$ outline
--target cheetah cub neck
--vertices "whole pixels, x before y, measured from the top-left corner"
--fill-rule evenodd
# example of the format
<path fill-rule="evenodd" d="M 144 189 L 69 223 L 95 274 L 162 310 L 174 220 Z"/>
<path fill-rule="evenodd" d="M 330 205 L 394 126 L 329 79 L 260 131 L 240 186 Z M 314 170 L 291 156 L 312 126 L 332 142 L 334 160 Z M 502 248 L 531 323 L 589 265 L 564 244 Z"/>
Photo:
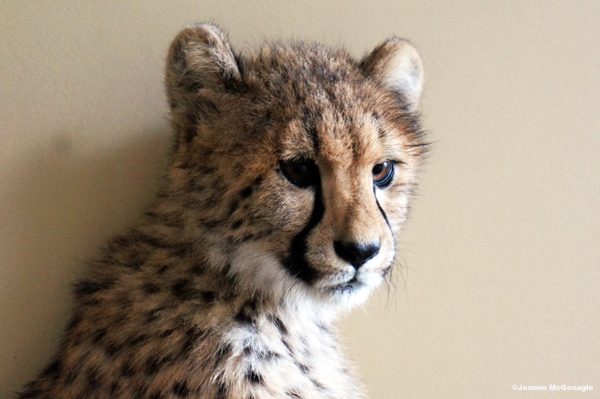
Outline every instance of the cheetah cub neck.
<path fill-rule="evenodd" d="M 167 55 L 166 86 L 175 136 L 171 161 L 157 200 L 134 229 L 113 239 L 85 278 L 76 284 L 76 309 L 54 362 L 21 393 L 21 398 L 299 398 L 360 398 L 364 396 L 339 349 L 333 321 L 338 314 L 364 301 L 392 270 L 397 255 L 397 237 L 406 218 L 425 148 L 417 111 L 423 80 L 422 64 L 416 50 L 404 40 L 391 37 L 359 61 L 344 51 L 300 42 L 267 44 L 246 53 L 234 53 L 225 34 L 213 24 L 186 27 L 174 40 Z"/>

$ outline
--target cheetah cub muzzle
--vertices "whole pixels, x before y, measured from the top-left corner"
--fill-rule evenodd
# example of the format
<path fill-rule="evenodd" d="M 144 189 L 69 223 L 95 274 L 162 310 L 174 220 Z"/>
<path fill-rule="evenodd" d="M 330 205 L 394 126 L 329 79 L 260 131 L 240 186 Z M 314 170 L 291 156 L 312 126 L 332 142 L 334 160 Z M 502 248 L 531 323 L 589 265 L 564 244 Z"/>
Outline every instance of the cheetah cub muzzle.
<path fill-rule="evenodd" d="M 267 44 L 241 53 L 233 51 L 225 34 L 214 24 L 188 26 L 176 37 L 168 51 L 165 82 L 175 136 L 170 164 L 156 201 L 131 230 L 112 239 L 75 287 L 76 307 L 54 360 L 38 378 L 26 386 L 19 398 L 193 398 L 248 399 L 271 398 L 364 398 L 362 390 L 340 350 L 334 325 L 336 315 L 362 302 L 384 280 L 395 263 L 399 231 L 406 218 L 425 148 L 417 112 L 423 79 L 422 63 L 415 49 L 403 39 L 390 38 L 359 60 L 340 50 L 300 42 Z"/>

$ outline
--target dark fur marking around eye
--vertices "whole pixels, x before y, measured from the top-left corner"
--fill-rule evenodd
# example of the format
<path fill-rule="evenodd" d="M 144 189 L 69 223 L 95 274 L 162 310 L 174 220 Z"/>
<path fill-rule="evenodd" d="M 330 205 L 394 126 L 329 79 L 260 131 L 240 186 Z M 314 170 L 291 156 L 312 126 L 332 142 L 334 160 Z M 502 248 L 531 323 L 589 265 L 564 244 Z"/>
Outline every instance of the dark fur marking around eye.
<path fill-rule="evenodd" d="M 390 229 L 391 231 L 391 226 L 385 212 L 381 206 L 378 200 L 376 193 L 376 188 L 374 185 L 373 190 L 375 199 L 377 206 L 383 217 L 386 223 Z"/>
<path fill-rule="evenodd" d="M 306 241 L 309 234 L 318 224 L 321 220 L 325 210 L 322 200 L 321 183 L 319 177 L 314 187 L 314 206 L 309 221 L 302 231 L 293 238 L 287 259 L 283 260 L 283 264 L 290 274 L 309 284 L 316 280 L 318 276 L 318 271 L 313 268 L 308 262 L 306 258 L 307 243 Z"/>

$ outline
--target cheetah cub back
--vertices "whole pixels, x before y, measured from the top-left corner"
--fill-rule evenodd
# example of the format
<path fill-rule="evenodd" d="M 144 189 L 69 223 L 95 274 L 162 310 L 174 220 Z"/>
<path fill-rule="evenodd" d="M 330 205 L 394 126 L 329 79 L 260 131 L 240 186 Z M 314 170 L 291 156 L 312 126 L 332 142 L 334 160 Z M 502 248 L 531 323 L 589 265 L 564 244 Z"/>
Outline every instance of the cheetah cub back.
<path fill-rule="evenodd" d="M 234 53 L 224 33 L 213 24 L 186 27 L 174 40 L 167 56 L 166 87 L 175 135 L 170 165 L 157 199 L 133 229 L 112 239 L 81 281 L 75 285 L 76 307 L 55 359 L 37 379 L 26 386 L 19 398 L 224 398 L 237 399 L 280 398 L 360 398 L 364 396 L 340 350 L 334 325 L 336 315 L 362 302 L 384 280 L 395 263 L 398 233 L 406 217 L 425 147 L 416 111 L 423 82 L 422 63 L 413 46 L 398 38 L 388 39 L 359 61 L 343 51 L 307 43 L 271 43 L 244 53 Z"/>

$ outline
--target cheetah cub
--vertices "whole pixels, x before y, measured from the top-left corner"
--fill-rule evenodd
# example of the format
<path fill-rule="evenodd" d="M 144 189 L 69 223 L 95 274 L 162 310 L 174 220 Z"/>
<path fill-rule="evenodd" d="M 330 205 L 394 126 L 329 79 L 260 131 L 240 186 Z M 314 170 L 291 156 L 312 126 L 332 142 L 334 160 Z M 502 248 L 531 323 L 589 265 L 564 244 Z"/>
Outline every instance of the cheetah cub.
<path fill-rule="evenodd" d="M 175 135 L 169 168 L 157 199 L 133 229 L 112 239 L 81 281 L 75 284 L 76 307 L 54 361 L 20 394 L 19 398 L 153 398 L 218 398 L 222 399 L 301 398 L 365 398 L 361 388 L 341 352 L 335 328 L 336 315 L 360 303 L 383 281 L 395 262 L 398 235 L 406 216 L 425 146 L 416 110 L 423 82 L 422 64 L 414 47 L 399 38 L 389 38 L 361 60 L 353 59 L 347 52 L 307 43 L 270 43 L 246 53 L 234 53 L 225 34 L 214 24 L 188 26 L 173 40 L 166 62 L 166 88 Z"/>

